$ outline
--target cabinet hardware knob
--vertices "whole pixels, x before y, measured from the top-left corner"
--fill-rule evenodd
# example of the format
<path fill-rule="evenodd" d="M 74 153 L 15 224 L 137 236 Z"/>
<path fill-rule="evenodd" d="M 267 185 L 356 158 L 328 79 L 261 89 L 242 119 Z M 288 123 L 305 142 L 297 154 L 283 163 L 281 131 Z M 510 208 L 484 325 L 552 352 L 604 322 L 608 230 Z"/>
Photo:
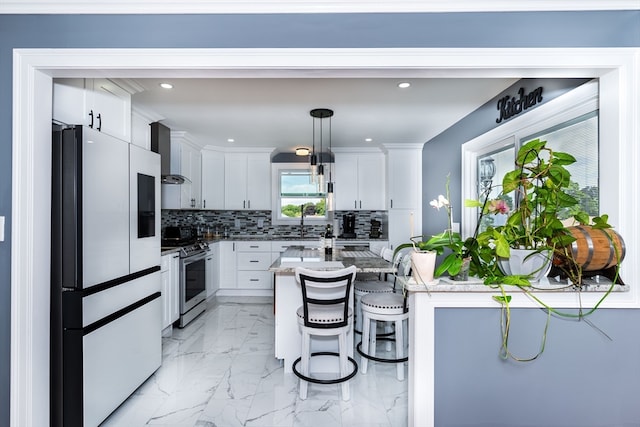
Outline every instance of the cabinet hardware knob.
<path fill-rule="evenodd" d="M 101 131 L 101 115 L 99 112 L 97 116 L 98 121 L 98 125 L 97 130 L 100 131 Z"/>
<path fill-rule="evenodd" d="M 90 122 L 89 127 L 92 128 L 93 128 L 94 122 L 94 117 L 93 110 L 90 110 L 89 116 L 90 118 Z"/>

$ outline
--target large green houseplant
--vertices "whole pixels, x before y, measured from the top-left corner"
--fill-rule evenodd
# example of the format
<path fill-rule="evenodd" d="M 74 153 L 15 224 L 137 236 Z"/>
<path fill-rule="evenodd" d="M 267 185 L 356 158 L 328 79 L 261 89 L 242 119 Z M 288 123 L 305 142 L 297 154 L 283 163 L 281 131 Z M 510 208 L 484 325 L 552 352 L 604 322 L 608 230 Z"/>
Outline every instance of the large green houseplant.
<path fill-rule="evenodd" d="M 590 225 L 595 228 L 610 228 L 606 215 L 592 218 L 580 208 L 579 201 L 569 193 L 571 175 L 565 166 L 572 164 L 577 160 L 568 153 L 555 151 L 548 147 L 546 141 L 535 139 L 525 144 L 518 150 L 514 169 L 506 173 L 502 180 L 502 188 L 498 200 L 506 198 L 513 193 L 517 204 L 509 213 L 505 224 L 496 227 L 490 226 L 477 236 L 476 257 L 473 261 L 476 274 L 492 283 L 529 285 L 530 275 L 510 275 L 501 270 L 499 260 L 511 257 L 513 249 L 529 249 L 532 253 L 545 254 L 550 264 L 555 255 L 564 258 L 565 272 L 574 285 L 579 285 L 583 282 L 581 272 L 566 249 L 575 239 L 566 224 L 570 222 L 583 225 Z M 495 201 L 485 202 L 467 202 L 467 206 L 483 206 L 483 214 L 495 212 L 490 210 Z"/>
<path fill-rule="evenodd" d="M 535 139 L 525 144 L 518 150 L 514 169 L 503 176 L 501 193 L 495 200 L 467 201 L 466 206 L 481 208 L 481 215 L 500 212 L 509 214 L 505 223 L 498 226 L 489 226 L 475 237 L 465 242 L 471 261 L 471 273 L 484 280 L 485 285 L 498 287 L 501 294 L 494 299 L 503 307 L 502 326 L 502 356 L 524 361 L 536 359 L 544 350 L 546 332 L 552 313 L 564 317 L 583 317 L 592 313 L 613 289 L 613 285 L 592 310 L 578 314 L 561 312 L 547 305 L 530 291 L 532 275 L 528 274 L 508 274 L 501 268 L 500 261 L 511 257 L 514 250 L 526 249 L 531 251 L 531 255 L 544 254 L 549 264 L 553 261 L 566 275 L 571 285 L 579 289 L 583 282 L 582 267 L 575 261 L 573 252 L 568 249 L 575 240 L 566 223 L 572 219 L 576 224 L 589 225 L 594 228 L 610 228 L 606 215 L 592 218 L 580 208 L 579 201 L 569 193 L 571 173 L 565 167 L 577 161 L 571 154 L 555 151 L 548 147 L 546 141 Z M 524 291 L 547 311 L 547 320 L 539 353 L 529 358 L 519 358 L 513 355 L 508 348 L 509 328 L 511 319 L 509 306 L 510 298 L 505 289 L 504 285 L 513 285 Z M 516 205 L 509 211 L 504 202 L 513 192 Z"/>

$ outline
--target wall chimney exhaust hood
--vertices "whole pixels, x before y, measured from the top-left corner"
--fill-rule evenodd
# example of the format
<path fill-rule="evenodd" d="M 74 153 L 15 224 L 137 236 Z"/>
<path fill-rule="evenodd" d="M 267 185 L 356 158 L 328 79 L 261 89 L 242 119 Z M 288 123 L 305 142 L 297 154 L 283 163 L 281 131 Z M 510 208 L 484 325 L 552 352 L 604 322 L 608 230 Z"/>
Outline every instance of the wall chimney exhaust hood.
<path fill-rule="evenodd" d="M 179 157 L 172 163 L 172 155 L 171 132 L 168 127 L 159 122 L 150 123 L 151 129 L 151 150 L 161 155 L 161 184 L 181 184 L 191 181 L 180 173 L 180 166 Z"/>

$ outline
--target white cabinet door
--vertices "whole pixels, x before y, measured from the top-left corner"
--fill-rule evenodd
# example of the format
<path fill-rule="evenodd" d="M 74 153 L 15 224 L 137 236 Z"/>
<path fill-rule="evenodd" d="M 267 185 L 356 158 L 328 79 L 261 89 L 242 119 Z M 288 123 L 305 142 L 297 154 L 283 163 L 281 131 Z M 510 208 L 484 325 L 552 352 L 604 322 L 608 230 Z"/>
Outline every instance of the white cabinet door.
<path fill-rule="evenodd" d="M 227 241 L 219 241 L 220 254 L 219 258 L 220 260 L 220 278 L 219 289 L 233 289 L 237 288 L 236 275 L 236 257 L 235 242 Z"/>
<path fill-rule="evenodd" d="M 403 243 L 410 243 L 410 237 L 422 234 L 421 218 L 415 210 L 409 209 L 392 209 L 388 211 L 388 219 L 389 223 L 388 228 L 388 238 L 390 247 L 394 248 Z"/>
<path fill-rule="evenodd" d="M 422 157 L 422 151 L 414 149 L 390 149 L 387 154 L 388 168 L 388 179 L 389 209 L 415 209 L 419 206 L 421 195 L 421 183 L 422 175 L 421 171 Z"/>
<path fill-rule="evenodd" d="M 129 93 L 108 79 L 87 79 L 87 89 L 91 100 L 90 103 L 94 111 L 95 128 L 102 132 L 130 142 L 131 140 L 131 98 Z"/>
<path fill-rule="evenodd" d="M 384 210 L 386 197 L 385 184 L 385 159 L 383 154 L 365 154 L 358 157 L 358 209 L 369 210 Z"/>
<path fill-rule="evenodd" d="M 104 133 L 129 142 L 131 141 L 131 97 L 129 93 L 108 79 L 55 79 L 53 86 L 53 119 L 69 125 L 85 125 Z"/>
<path fill-rule="evenodd" d="M 198 150 L 185 143 L 181 144 L 181 174 L 188 178 L 190 182 L 180 185 L 181 191 L 181 208 L 187 209 L 192 208 L 198 209 L 201 208 L 201 156 Z"/>
<path fill-rule="evenodd" d="M 173 324 L 179 318 L 179 301 L 178 297 L 179 289 L 179 256 L 176 252 L 162 256 L 161 269 L 161 275 L 162 321 L 162 330 Z"/>
<path fill-rule="evenodd" d="M 170 288 L 171 296 L 171 300 L 169 305 L 171 324 L 178 320 L 180 315 L 179 308 L 180 300 L 179 302 L 180 282 L 180 264 L 179 255 L 176 253 L 174 253 L 171 259 L 170 276 L 171 274 L 171 290 Z"/>
<path fill-rule="evenodd" d="M 162 209 L 196 209 L 201 207 L 201 196 L 200 192 L 201 184 L 201 158 L 200 151 L 182 141 L 172 133 L 171 158 L 171 171 L 178 172 L 189 180 L 180 185 L 166 184 L 162 185 Z"/>
<path fill-rule="evenodd" d="M 271 177 L 270 158 L 268 153 L 227 153 L 225 156 L 225 187 L 224 195 L 225 199 L 225 209 L 240 210 L 244 209 L 263 210 L 267 210 L 271 209 L 271 189 L 270 191 Z"/>
<path fill-rule="evenodd" d="M 202 153 L 202 208 L 206 209 L 221 210 L 225 209 L 225 158 L 223 153 L 205 150 Z"/>
<path fill-rule="evenodd" d="M 336 210 L 385 210 L 385 159 L 382 153 L 355 154 L 351 153 L 335 153 L 335 190 Z"/>
<path fill-rule="evenodd" d="M 247 158 L 247 191 L 248 209 L 259 210 L 271 210 L 271 167 L 269 154 L 265 153 L 256 153 L 254 154 L 249 154 Z"/>
<path fill-rule="evenodd" d="M 55 79 L 53 85 L 53 120 L 70 125 L 89 125 L 89 112 L 90 108 L 87 103 L 87 92 L 85 89 L 85 83 L 84 79 Z"/>
<path fill-rule="evenodd" d="M 358 199 L 358 164 L 357 155 L 349 154 L 335 153 L 335 188 L 334 193 L 336 210 L 352 210 L 357 209 Z"/>
<path fill-rule="evenodd" d="M 207 298 L 215 294 L 220 287 L 220 246 L 219 242 L 217 242 L 209 245 L 210 252 L 205 261 L 205 266 L 206 288 Z"/>
<path fill-rule="evenodd" d="M 247 165 L 246 154 L 234 153 L 227 153 L 225 156 L 225 190 L 224 194 L 225 200 L 225 209 L 234 210 L 246 209 L 246 192 L 248 179 L 247 172 Z"/>

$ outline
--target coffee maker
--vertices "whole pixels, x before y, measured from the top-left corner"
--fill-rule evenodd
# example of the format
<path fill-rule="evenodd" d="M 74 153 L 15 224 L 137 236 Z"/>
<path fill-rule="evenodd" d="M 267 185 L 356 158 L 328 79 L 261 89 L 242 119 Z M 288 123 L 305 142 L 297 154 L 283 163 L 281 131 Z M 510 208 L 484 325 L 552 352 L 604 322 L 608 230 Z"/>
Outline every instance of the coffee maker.
<path fill-rule="evenodd" d="M 344 214 L 343 217 L 342 228 L 343 232 L 341 236 L 343 238 L 356 238 L 355 227 L 355 214 Z"/>

